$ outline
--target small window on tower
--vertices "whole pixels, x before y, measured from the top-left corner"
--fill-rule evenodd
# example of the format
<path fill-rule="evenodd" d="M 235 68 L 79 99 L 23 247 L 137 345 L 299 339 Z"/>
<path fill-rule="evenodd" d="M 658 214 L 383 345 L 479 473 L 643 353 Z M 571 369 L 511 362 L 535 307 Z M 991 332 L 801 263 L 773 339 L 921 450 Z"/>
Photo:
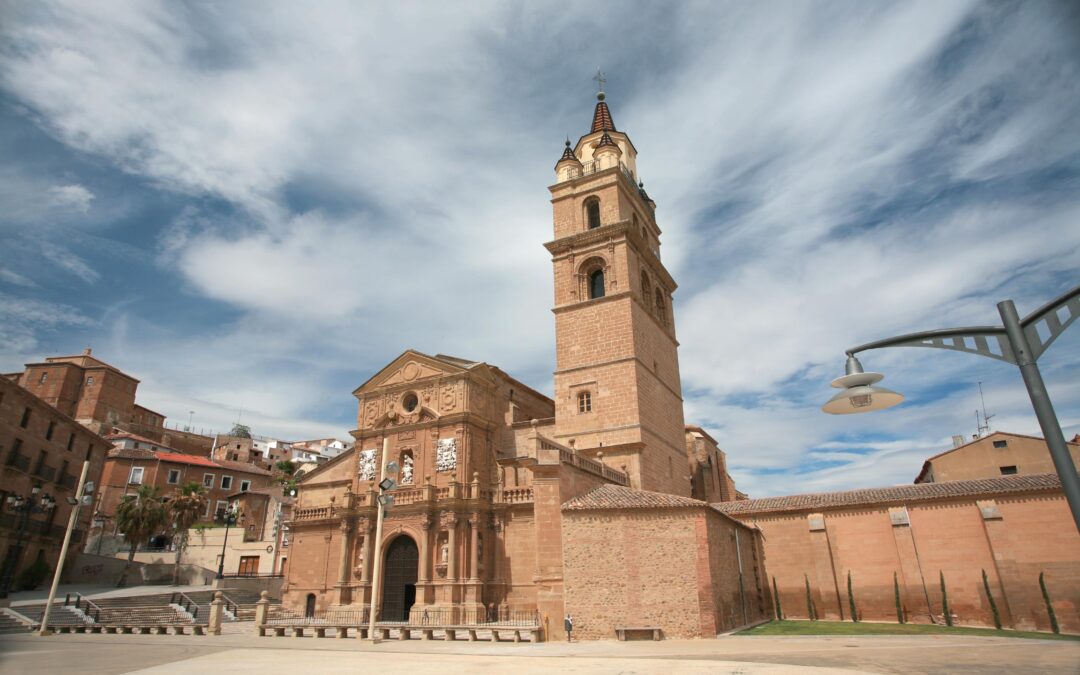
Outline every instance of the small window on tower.
<path fill-rule="evenodd" d="M 993 441 L 993 447 L 996 448 L 1003 448 L 1007 447 L 1007 441 L 1005 440 L 997 440 Z"/>
<path fill-rule="evenodd" d="M 660 288 L 657 288 L 655 294 L 655 303 L 656 315 L 662 324 L 667 325 L 667 318 L 666 305 L 663 294 Z"/>
<path fill-rule="evenodd" d="M 1004 466 L 1000 467 L 1000 471 L 1001 475 L 1016 475 L 1018 472 L 1017 466 L 1013 465 L 1008 466 Z"/>
<path fill-rule="evenodd" d="M 590 273 L 589 278 L 589 295 L 590 299 L 595 299 L 605 297 L 605 276 L 603 270 L 597 269 Z"/>
<path fill-rule="evenodd" d="M 587 413 L 592 411 L 591 396 L 590 392 L 585 391 L 578 394 L 578 407 L 579 413 Z"/>
<path fill-rule="evenodd" d="M 92 386 L 94 383 L 94 377 L 92 376 L 88 376 L 86 382 L 86 386 Z"/>
<path fill-rule="evenodd" d="M 600 204 L 599 199 L 593 198 L 586 203 L 586 212 L 588 229 L 593 229 L 601 227 L 600 216 Z"/>
<path fill-rule="evenodd" d="M 42 372 L 41 375 L 40 379 L 40 383 L 45 384 L 48 378 L 48 373 L 46 372 Z"/>

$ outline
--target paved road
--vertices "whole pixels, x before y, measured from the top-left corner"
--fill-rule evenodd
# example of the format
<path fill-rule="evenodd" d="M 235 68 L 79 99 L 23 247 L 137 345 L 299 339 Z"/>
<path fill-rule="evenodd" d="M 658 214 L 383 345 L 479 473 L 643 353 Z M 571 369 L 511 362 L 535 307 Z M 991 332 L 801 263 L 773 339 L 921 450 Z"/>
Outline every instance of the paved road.
<path fill-rule="evenodd" d="M 939 636 L 823 637 L 726 637 L 713 640 L 669 640 L 661 642 L 603 642 L 528 644 L 497 643 L 389 642 L 376 645 L 354 639 L 262 638 L 236 633 L 214 637 L 177 636 L 59 635 L 47 638 L 25 635 L 0 637 L 0 673 L 25 674 L 72 672 L 81 675 L 109 675 L 128 672 L 205 674 L 230 672 L 266 675 L 378 669 L 382 673 L 505 673 L 612 673 L 639 674 L 723 673 L 757 675 L 768 673 L 843 673 L 1007 673 L 1011 674 L 1080 673 L 1080 643 L 1033 640 Z"/>

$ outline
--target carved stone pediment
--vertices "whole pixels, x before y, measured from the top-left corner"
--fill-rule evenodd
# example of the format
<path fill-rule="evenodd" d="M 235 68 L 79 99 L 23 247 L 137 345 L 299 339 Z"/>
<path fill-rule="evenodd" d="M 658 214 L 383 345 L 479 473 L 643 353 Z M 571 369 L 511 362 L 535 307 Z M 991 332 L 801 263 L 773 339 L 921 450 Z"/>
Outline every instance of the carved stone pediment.
<path fill-rule="evenodd" d="M 410 413 L 399 410 L 389 410 L 375 421 L 373 427 L 380 428 L 395 427 L 437 420 L 438 416 L 435 412 L 425 407 L 420 407 Z"/>
<path fill-rule="evenodd" d="M 445 371 L 440 370 L 417 360 L 409 360 L 399 368 L 387 375 L 387 377 L 379 382 L 379 386 L 386 386 L 417 381 L 444 374 Z"/>

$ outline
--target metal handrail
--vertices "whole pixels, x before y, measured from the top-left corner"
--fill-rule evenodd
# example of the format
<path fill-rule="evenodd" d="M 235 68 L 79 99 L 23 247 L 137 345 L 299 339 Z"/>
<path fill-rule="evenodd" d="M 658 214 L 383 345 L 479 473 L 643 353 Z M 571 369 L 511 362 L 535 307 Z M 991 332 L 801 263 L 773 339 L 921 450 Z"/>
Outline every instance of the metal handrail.
<path fill-rule="evenodd" d="M 221 596 L 224 603 L 224 608 L 233 614 L 234 618 L 238 615 L 238 607 L 237 603 L 230 598 L 222 591 Z"/>
<path fill-rule="evenodd" d="M 89 599 L 76 592 L 75 609 L 80 610 L 95 623 L 99 621 L 101 610 L 102 608 Z M 80 603 L 85 603 L 86 607 L 85 609 L 80 608 Z M 94 613 L 92 615 L 90 610 Z"/>
<path fill-rule="evenodd" d="M 170 599 L 170 604 L 178 604 L 186 610 L 191 615 L 193 619 L 197 619 L 199 610 L 198 603 L 181 591 L 178 591 L 173 593 Z M 178 598 L 183 602 L 175 602 Z"/>

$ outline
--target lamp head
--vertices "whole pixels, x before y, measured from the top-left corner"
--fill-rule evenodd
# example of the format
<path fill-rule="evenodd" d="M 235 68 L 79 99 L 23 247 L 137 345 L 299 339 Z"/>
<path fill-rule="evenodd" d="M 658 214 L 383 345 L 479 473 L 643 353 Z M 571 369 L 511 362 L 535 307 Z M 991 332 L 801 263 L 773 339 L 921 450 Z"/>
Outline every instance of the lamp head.
<path fill-rule="evenodd" d="M 831 398 L 822 408 L 823 412 L 834 414 L 848 414 L 868 412 L 889 408 L 899 404 L 904 398 L 900 393 L 874 385 L 885 377 L 881 373 L 864 372 L 862 365 L 854 355 L 848 354 L 846 366 L 846 374 L 832 381 L 832 386 L 843 390 Z"/>

